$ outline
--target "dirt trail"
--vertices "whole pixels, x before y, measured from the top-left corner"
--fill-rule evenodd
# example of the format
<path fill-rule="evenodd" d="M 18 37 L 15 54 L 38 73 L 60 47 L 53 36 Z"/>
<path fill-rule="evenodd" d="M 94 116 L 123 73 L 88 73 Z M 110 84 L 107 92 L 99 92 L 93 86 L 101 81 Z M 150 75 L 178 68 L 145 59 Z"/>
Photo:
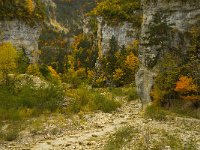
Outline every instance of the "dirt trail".
<path fill-rule="evenodd" d="M 174 149 L 167 145 L 170 143 L 164 143 L 162 140 L 162 136 L 168 134 L 168 133 L 172 134 L 176 138 L 180 138 L 181 142 L 187 146 L 188 145 L 188 141 L 192 140 L 196 142 L 197 149 L 200 149 L 200 120 L 195 119 L 191 119 L 178 117 L 172 118 L 166 121 L 158 121 L 150 119 L 146 119 L 142 117 L 141 112 L 141 105 L 138 101 L 134 101 L 129 103 L 124 104 L 120 109 L 112 114 L 102 113 L 101 112 L 93 114 L 86 115 L 83 117 L 84 123 L 80 127 L 80 129 L 71 132 L 58 138 L 52 140 L 48 140 L 38 143 L 30 149 L 37 150 L 58 150 L 62 149 L 71 150 L 75 149 L 76 150 L 102 150 L 105 144 L 108 140 L 110 135 L 117 131 L 120 128 L 126 126 L 130 126 L 138 130 L 138 132 L 135 136 L 132 143 L 133 147 L 125 148 L 123 149 L 127 150 L 132 149 L 134 150 L 136 146 L 134 142 L 138 143 L 138 140 L 144 139 L 142 145 L 143 147 L 146 143 L 146 147 L 141 148 L 144 149 L 151 149 L 151 145 L 154 144 L 154 140 L 161 140 L 160 143 L 164 148 L 162 149 Z M 193 146 L 193 143 L 189 143 L 190 144 Z"/>
<path fill-rule="evenodd" d="M 188 141 L 195 141 L 197 148 L 197 150 L 200 149 L 200 120 L 196 119 L 188 118 L 174 117 L 170 117 L 165 121 L 158 121 L 144 118 L 142 114 L 141 108 L 141 104 L 137 101 L 131 101 L 133 102 L 126 103 L 120 108 L 115 112 L 111 113 L 113 114 L 98 112 L 89 114 L 85 114 L 80 118 L 73 120 L 78 121 L 77 126 L 70 128 L 67 127 L 66 131 L 64 130 L 59 134 L 53 137 L 51 136 L 47 139 L 43 138 L 39 138 L 43 135 L 40 136 L 33 142 L 28 143 L 28 145 L 17 143 L 9 145 L 9 147 L 6 143 L 7 148 L 3 148 L 3 150 L 20 150 L 24 149 L 39 150 L 97 150 L 103 150 L 104 146 L 109 139 L 109 136 L 116 132 L 120 128 L 126 126 L 130 126 L 134 128 L 137 132 L 134 137 L 131 143 L 129 143 L 130 147 L 126 147 L 122 150 L 150 150 L 155 147 L 155 143 L 162 146 L 161 150 L 170 150 L 174 148 L 170 147 L 166 139 L 162 138 L 168 136 L 169 140 L 175 140 L 167 134 L 171 134 L 175 139 L 179 138 L 182 144 L 194 146 L 191 142 L 188 144 Z M 182 149 L 187 150 L 187 147 Z M 64 121 L 67 122 L 67 120 Z"/>
<path fill-rule="evenodd" d="M 84 129 L 76 131 L 72 134 L 68 135 L 64 135 L 61 137 L 53 140 L 49 140 L 38 143 L 31 149 L 35 150 L 46 150 L 67 149 L 71 150 L 72 149 L 89 150 L 96 149 L 94 150 L 102 149 L 102 147 L 105 143 L 105 141 L 109 136 L 112 132 L 113 133 L 122 126 L 130 124 L 136 116 L 138 118 L 141 107 L 139 103 L 138 102 L 134 102 L 127 105 L 125 105 L 116 112 L 112 114 L 102 113 L 93 114 L 92 116 L 88 115 L 84 116 L 84 119 L 88 121 L 83 125 Z"/>

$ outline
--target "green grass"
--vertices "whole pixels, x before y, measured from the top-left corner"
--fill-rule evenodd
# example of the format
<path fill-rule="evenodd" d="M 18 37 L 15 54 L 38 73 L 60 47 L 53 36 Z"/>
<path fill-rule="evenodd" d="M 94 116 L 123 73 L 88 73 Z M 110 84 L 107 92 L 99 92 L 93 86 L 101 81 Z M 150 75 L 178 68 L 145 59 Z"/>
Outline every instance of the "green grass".
<path fill-rule="evenodd" d="M 178 101 L 174 102 L 173 107 L 172 105 L 169 109 L 169 111 L 175 113 L 180 116 L 183 117 L 190 117 L 198 119 L 200 119 L 200 108 L 196 108 L 192 105 L 191 104 L 189 105 L 183 101 L 181 100 L 176 100 Z"/>
<path fill-rule="evenodd" d="M 122 87 L 118 88 L 109 88 L 109 91 L 112 95 L 117 96 L 126 96 L 128 101 L 130 101 L 135 100 L 139 98 L 138 95 L 138 94 L 135 87 L 126 87 L 120 88 Z"/>
<path fill-rule="evenodd" d="M 167 119 L 166 114 L 167 116 L 167 112 L 160 107 L 153 104 L 154 105 L 147 106 L 147 107 L 144 114 L 145 117 L 150 118 L 157 120 L 164 121 Z"/>
<path fill-rule="evenodd" d="M 113 98 L 102 94 L 98 91 L 90 89 L 84 88 L 81 88 L 71 91 L 71 97 L 73 97 L 73 101 L 71 101 L 71 102 L 67 109 L 68 109 L 68 112 L 77 113 L 78 113 L 81 111 L 93 111 L 100 110 L 107 113 L 114 111 L 119 107 L 121 106 L 121 104 L 113 99 Z"/>
<path fill-rule="evenodd" d="M 137 100 L 139 98 L 136 88 L 133 88 L 129 90 L 128 93 L 128 101 Z"/>
<path fill-rule="evenodd" d="M 162 134 L 162 136 L 159 141 L 154 141 L 153 148 L 153 149 L 157 150 L 155 149 L 162 149 L 166 147 L 164 146 L 168 146 L 172 148 L 173 149 L 178 149 L 176 150 L 180 149 L 180 150 L 182 149 L 183 150 L 184 148 L 182 143 L 180 139 L 177 135 L 172 135 L 168 133 L 165 131 L 163 131 Z M 164 140 L 164 144 L 163 142 Z"/>
<path fill-rule="evenodd" d="M 8 141 L 12 141 L 17 139 L 19 135 L 21 124 L 22 123 L 16 122 L 13 121 L 12 123 L 6 125 L 6 128 L 2 130 L 2 127 L 4 126 L 0 126 L 0 142 L 1 140 Z"/>
<path fill-rule="evenodd" d="M 98 93 L 94 93 L 93 96 L 93 109 L 96 110 L 102 110 L 104 112 L 108 113 L 114 111 L 119 107 L 121 106 L 119 102 L 115 101 L 114 99 L 110 99 Z"/>
<path fill-rule="evenodd" d="M 134 127 L 132 127 L 126 126 L 128 127 L 123 127 L 117 131 L 117 132 L 110 136 L 109 140 L 106 144 L 104 148 L 106 150 L 120 150 L 131 141 L 134 136 L 136 132 L 133 128 Z"/>
<path fill-rule="evenodd" d="M 60 88 L 53 85 L 49 85 L 49 87 L 45 88 L 31 88 L 31 86 L 27 86 L 21 89 L 16 93 L 15 91 L 14 94 L 11 90 L 5 87 L 0 87 L 0 119 L 3 120 L 19 120 L 27 117 L 36 116 L 48 111 L 50 112 L 54 112 L 58 109 L 61 102 L 64 98 L 64 94 L 62 90 Z"/>
<path fill-rule="evenodd" d="M 172 106 L 171 106 L 168 108 L 163 107 L 153 104 L 147 107 L 144 114 L 146 117 L 158 120 L 166 120 L 166 115 L 176 116 L 185 117 L 190 117 L 198 119 L 200 119 L 200 110 L 199 108 L 195 108 L 191 105 L 187 105 L 186 103 L 181 100 L 177 100 L 176 102 L 173 102 Z"/>

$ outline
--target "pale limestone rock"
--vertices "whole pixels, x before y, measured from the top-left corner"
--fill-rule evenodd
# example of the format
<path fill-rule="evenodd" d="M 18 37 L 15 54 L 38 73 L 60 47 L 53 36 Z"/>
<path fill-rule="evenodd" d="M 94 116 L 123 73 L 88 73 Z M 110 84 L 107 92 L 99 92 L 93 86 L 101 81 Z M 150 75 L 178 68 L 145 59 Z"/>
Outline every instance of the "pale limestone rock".
<path fill-rule="evenodd" d="M 36 63 L 38 60 L 39 55 L 38 50 L 38 41 L 40 34 L 41 29 L 39 26 L 35 26 L 31 27 L 31 26 L 21 21 L 14 20 L 12 21 L 0 21 L 0 43 L 6 42 L 10 42 L 18 49 L 23 49 L 25 53 L 28 57 L 30 59 L 30 63 Z"/>
<path fill-rule="evenodd" d="M 141 66 L 139 71 L 136 76 L 136 81 L 138 89 L 139 92 L 143 101 L 147 103 L 151 101 L 150 94 L 151 89 L 153 85 L 153 79 L 158 71 L 157 66 L 159 63 L 159 59 L 161 58 L 156 58 L 158 57 L 160 52 L 155 51 L 155 46 L 144 46 L 144 44 L 148 43 L 148 40 L 144 40 L 144 37 L 147 37 L 147 34 L 149 30 L 149 25 L 153 22 L 154 16 L 157 12 L 162 12 L 162 14 L 166 16 L 166 20 L 168 24 L 172 24 L 172 28 L 177 31 L 175 35 L 171 40 L 171 45 L 168 46 L 173 47 L 178 47 L 182 49 L 184 54 L 187 50 L 189 46 L 189 42 L 190 40 L 187 36 L 183 36 L 189 29 L 191 27 L 199 22 L 200 22 L 200 1 L 193 1 L 195 0 L 189 1 L 189 0 L 185 2 L 182 0 L 171 1 L 169 0 L 144 0 L 142 1 L 143 7 L 143 21 L 141 29 L 140 42 L 141 43 L 140 47 L 139 58 L 141 62 Z M 155 61 L 156 61 L 155 65 L 150 67 L 150 63 L 154 62 Z M 182 37 L 182 42 L 181 40 Z"/>
<path fill-rule="evenodd" d="M 127 22 L 123 22 L 117 25 L 112 25 L 112 26 L 108 24 L 108 23 L 104 21 L 102 17 L 98 17 L 97 22 L 98 20 L 98 34 L 97 32 L 98 44 L 99 48 L 102 52 L 102 54 L 105 54 L 109 49 L 110 39 L 114 36 L 117 42 L 120 47 L 125 46 L 127 46 L 131 44 L 134 40 L 138 40 L 139 36 L 140 30 L 138 27 L 134 27 L 132 23 Z"/>

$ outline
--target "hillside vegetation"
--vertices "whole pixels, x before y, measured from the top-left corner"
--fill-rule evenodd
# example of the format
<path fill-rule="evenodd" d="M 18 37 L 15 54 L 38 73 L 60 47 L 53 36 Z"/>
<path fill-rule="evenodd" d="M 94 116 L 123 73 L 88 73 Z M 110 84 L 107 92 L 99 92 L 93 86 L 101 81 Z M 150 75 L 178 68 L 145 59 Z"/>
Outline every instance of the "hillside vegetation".
<path fill-rule="evenodd" d="M 48 149 L 104 149 L 108 150 L 127 149 L 196 149 L 200 148 L 200 135 L 199 131 L 200 107 L 200 31 L 198 23 L 188 29 L 187 33 L 181 33 L 171 25 L 161 11 L 152 15 L 153 21 L 148 26 L 148 32 L 144 38 L 137 37 L 127 45 L 120 45 L 119 38 L 114 33 L 108 41 L 108 49 L 101 55 L 101 35 L 97 18 L 101 16 L 103 20 L 103 28 L 115 29 L 125 22 L 131 23 L 130 28 L 135 32 L 141 28 L 143 19 L 142 0 L 53 0 L 54 7 L 41 0 L 0 0 L 0 21 L 20 20 L 33 28 L 36 24 L 42 28 L 41 34 L 38 42 L 40 57 L 38 62 L 31 64 L 28 57 L 23 48 L 19 48 L 9 41 L 0 42 L 0 149 L 18 148 L 23 149 L 40 149 L 44 147 Z M 152 80 L 153 84 L 150 92 L 151 104 L 147 106 L 142 103 L 140 92 L 138 95 L 138 89 L 147 87 L 136 87 L 135 78 L 139 69 L 143 64 L 140 63 L 145 63 L 149 70 L 155 70 L 155 74 Z M 188 48 L 182 49 L 180 45 L 172 46 L 172 38 L 181 34 L 176 40 L 183 40 L 180 36 L 189 38 L 186 44 Z M 152 46 L 157 55 L 144 55 Z M 82 32 L 86 22 L 89 30 L 87 34 Z M 143 62 L 142 54 L 150 59 Z M 56 29 L 55 23 L 60 29 Z M 149 43 L 141 43 L 142 40 Z M 148 49 L 142 49 L 145 45 Z"/>

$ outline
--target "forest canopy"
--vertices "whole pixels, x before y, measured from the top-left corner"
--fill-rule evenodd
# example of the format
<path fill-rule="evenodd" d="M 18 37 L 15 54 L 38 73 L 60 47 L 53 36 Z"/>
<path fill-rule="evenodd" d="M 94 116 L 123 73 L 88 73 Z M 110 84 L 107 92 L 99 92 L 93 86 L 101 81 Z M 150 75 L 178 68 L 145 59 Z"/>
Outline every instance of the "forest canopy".
<path fill-rule="evenodd" d="M 31 25 L 35 25 L 37 23 L 41 23 L 45 18 L 45 5 L 40 1 L 42 0 L 0 0 L 0 20 L 11 20 L 15 19 L 22 20 Z"/>
<path fill-rule="evenodd" d="M 108 21 L 115 22 L 115 23 L 121 21 L 126 21 L 131 22 L 137 25 L 140 25 L 141 23 L 142 18 L 139 12 L 141 7 L 141 3 L 140 0 L 106 0 L 98 2 L 97 6 L 93 9 L 92 14 L 96 15 L 97 16 L 101 16 Z"/>

